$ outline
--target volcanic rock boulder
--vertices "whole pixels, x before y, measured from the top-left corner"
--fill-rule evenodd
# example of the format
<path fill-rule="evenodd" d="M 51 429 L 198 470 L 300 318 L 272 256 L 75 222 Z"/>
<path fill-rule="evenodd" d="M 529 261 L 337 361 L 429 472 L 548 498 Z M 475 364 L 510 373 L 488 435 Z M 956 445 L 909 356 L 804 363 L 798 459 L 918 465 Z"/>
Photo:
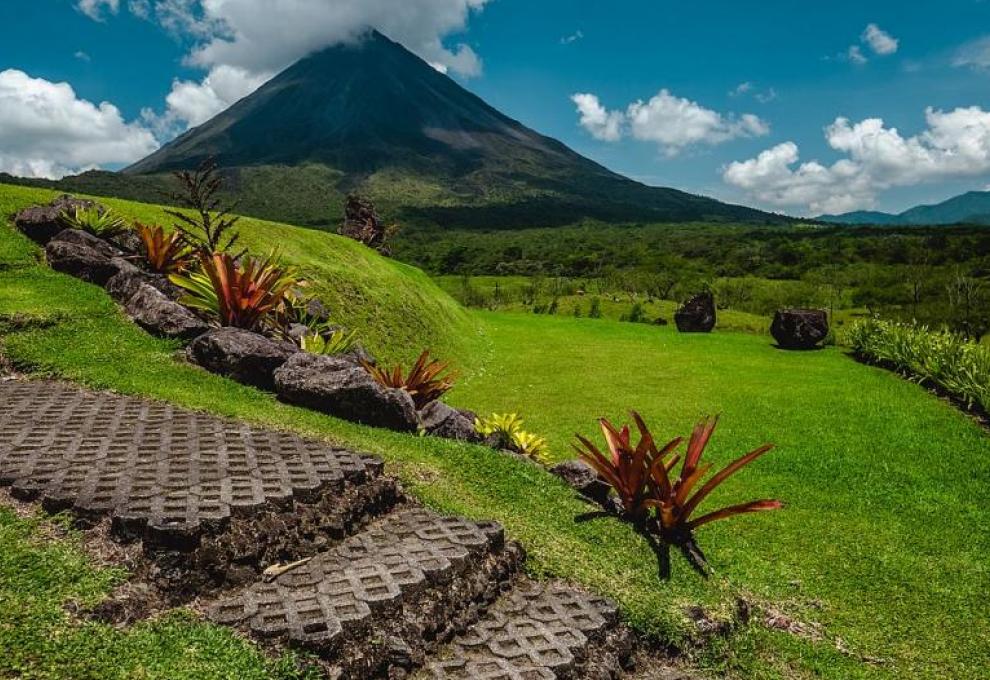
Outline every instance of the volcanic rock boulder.
<path fill-rule="evenodd" d="M 411 397 L 404 390 L 383 388 L 359 365 L 345 358 L 300 352 L 289 358 L 275 373 L 275 390 L 281 400 L 355 422 L 402 431 L 415 431 L 419 426 L 418 415 Z"/>
<path fill-rule="evenodd" d="M 62 242 L 71 243 L 88 247 L 96 251 L 100 254 L 108 258 L 112 258 L 121 254 L 119 250 L 115 248 L 108 242 L 88 232 L 76 229 L 66 228 L 61 231 L 52 238 L 49 242 Z"/>
<path fill-rule="evenodd" d="M 829 330 L 828 318 L 825 311 L 816 309 L 783 309 L 776 312 L 770 328 L 771 334 L 781 349 L 813 349 L 827 337 Z"/>
<path fill-rule="evenodd" d="M 68 241 L 51 240 L 46 247 L 46 258 L 52 269 L 104 287 L 110 279 L 119 272 L 119 268 L 112 258 L 87 245 Z"/>
<path fill-rule="evenodd" d="M 81 208 L 88 209 L 99 206 L 92 201 L 74 198 L 68 195 L 62 195 L 46 206 L 33 206 L 19 211 L 14 218 L 14 224 L 23 233 L 34 241 L 42 245 L 46 244 L 55 236 L 65 229 L 65 225 L 61 220 L 61 214 Z"/>
<path fill-rule="evenodd" d="M 480 443 L 484 439 L 477 432 L 474 426 L 475 415 L 469 412 L 456 409 L 438 400 L 430 403 L 420 410 L 419 415 L 422 429 L 429 435 L 445 438 L 475 443 Z"/>
<path fill-rule="evenodd" d="M 674 320 L 679 332 L 686 333 L 707 333 L 712 331 L 716 323 L 716 309 L 713 295 L 709 292 L 704 292 L 689 299 L 674 315 Z"/>
<path fill-rule="evenodd" d="M 569 460 L 550 468 L 550 472 L 559 477 L 582 495 L 601 504 L 605 503 L 609 495 L 609 486 L 586 464 L 579 460 Z"/>
<path fill-rule="evenodd" d="M 299 350 L 290 343 L 277 341 L 250 331 L 233 328 L 221 328 L 209 331 L 196 338 L 187 349 L 189 359 L 212 372 L 229 377 L 239 382 L 267 390 L 275 390 L 274 372 Z"/>
<path fill-rule="evenodd" d="M 149 332 L 155 335 L 168 338 L 189 340 L 209 331 L 209 325 L 186 308 L 170 299 L 154 287 L 146 283 L 139 282 L 130 296 L 123 303 L 125 311 L 136 323 Z M 110 281 L 116 283 L 117 276 Z"/>

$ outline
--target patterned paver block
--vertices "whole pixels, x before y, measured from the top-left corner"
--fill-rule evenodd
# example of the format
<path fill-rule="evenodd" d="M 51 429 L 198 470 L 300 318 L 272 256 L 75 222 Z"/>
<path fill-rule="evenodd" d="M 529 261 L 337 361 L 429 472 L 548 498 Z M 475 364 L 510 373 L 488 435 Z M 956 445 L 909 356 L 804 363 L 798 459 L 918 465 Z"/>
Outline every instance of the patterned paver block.
<path fill-rule="evenodd" d="M 389 515 L 377 525 L 344 541 L 333 550 L 318 555 L 304 565 L 282 575 L 272 582 L 255 584 L 234 597 L 220 601 L 209 612 L 210 618 L 219 623 L 242 627 L 261 637 L 275 637 L 321 650 L 330 648 L 344 637 L 366 631 L 374 622 L 402 615 L 402 608 L 427 589 L 438 589 L 469 570 L 480 556 L 501 548 L 503 540 L 502 528 L 492 523 L 475 523 L 456 518 L 442 517 L 422 508 L 404 508 Z"/>
<path fill-rule="evenodd" d="M 609 602 L 562 584 L 528 582 L 519 586 L 499 601 L 486 616 L 452 644 L 447 660 L 435 662 L 428 669 L 427 676 L 444 680 L 535 680 L 576 677 L 581 663 L 597 640 L 601 641 L 617 620 L 617 608 Z"/>
<path fill-rule="evenodd" d="M 61 383 L 8 381 L 0 384 L 0 484 L 12 485 L 14 493 L 27 500 L 39 500 L 50 510 L 71 509 L 82 515 L 112 515 L 116 530 L 175 547 L 194 540 L 204 531 L 218 530 L 233 516 L 249 515 L 263 507 L 277 507 L 294 499 L 305 502 L 330 489 L 343 489 L 345 482 L 360 483 L 381 471 L 380 461 L 287 433 L 266 430 L 161 403 L 88 390 Z"/>

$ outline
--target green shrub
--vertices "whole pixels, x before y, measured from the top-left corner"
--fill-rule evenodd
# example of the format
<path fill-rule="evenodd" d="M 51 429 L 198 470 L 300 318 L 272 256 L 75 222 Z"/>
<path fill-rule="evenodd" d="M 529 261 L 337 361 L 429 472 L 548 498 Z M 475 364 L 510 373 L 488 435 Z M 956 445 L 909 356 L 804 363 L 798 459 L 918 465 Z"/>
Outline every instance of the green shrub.
<path fill-rule="evenodd" d="M 628 313 L 624 314 L 620 317 L 620 321 L 635 323 L 641 323 L 645 321 L 646 317 L 644 307 L 641 302 L 635 302 Z"/>
<path fill-rule="evenodd" d="M 903 372 L 922 384 L 931 383 L 944 389 L 967 404 L 971 408 L 976 405 L 990 411 L 990 348 L 966 340 L 963 336 L 944 330 L 931 330 L 926 327 L 897 323 L 872 318 L 858 321 L 849 327 L 845 334 L 845 342 L 860 358 L 884 364 Z"/>
<path fill-rule="evenodd" d="M 127 227 L 122 217 L 109 210 L 96 207 L 89 208 L 76 208 L 70 211 L 63 211 L 60 216 L 60 220 L 66 227 L 81 230 L 102 238 L 109 238 L 124 232 Z"/>
<path fill-rule="evenodd" d="M 493 414 L 485 418 L 477 418 L 475 422 L 475 430 L 485 438 L 494 436 L 496 440 L 495 445 L 499 448 L 511 450 L 541 462 L 545 460 L 549 450 L 545 438 L 536 435 L 522 429 L 523 421 L 516 413 L 509 414 Z"/>
<path fill-rule="evenodd" d="M 327 332 L 311 332 L 301 337 L 299 341 L 300 347 L 303 351 L 315 354 L 328 355 L 342 354 L 351 351 L 357 345 L 357 331 L 348 332 L 344 329 L 337 329 Z"/>
<path fill-rule="evenodd" d="M 598 297 L 594 297 L 591 302 L 590 308 L 588 314 L 589 318 L 602 318 L 601 302 Z"/>

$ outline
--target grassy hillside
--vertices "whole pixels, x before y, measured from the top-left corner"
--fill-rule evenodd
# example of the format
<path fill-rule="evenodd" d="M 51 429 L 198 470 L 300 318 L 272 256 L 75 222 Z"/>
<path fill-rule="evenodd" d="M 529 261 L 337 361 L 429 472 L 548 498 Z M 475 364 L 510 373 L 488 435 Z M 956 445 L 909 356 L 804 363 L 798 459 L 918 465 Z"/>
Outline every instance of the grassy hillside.
<path fill-rule="evenodd" d="M 723 413 L 709 456 L 720 463 L 767 440 L 779 448 L 718 491 L 711 505 L 774 495 L 786 501 L 787 509 L 704 528 L 699 537 L 717 572 L 703 581 L 675 554 L 672 580 L 658 583 L 654 555 L 640 539 L 614 521 L 575 523 L 574 517 L 588 509 L 564 486 L 536 468 L 483 448 L 366 428 L 279 403 L 271 396 L 175 361 L 176 344 L 151 338 L 125 319 L 102 290 L 37 265 L 38 248 L 0 223 L 0 328 L 3 350 L 20 367 L 301 432 L 381 455 L 410 492 L 439 510 L 500 521 L 526 548 L 532 573 L 563 575 L 617 600 L 629 623 L 668 642 L 682 643 L 697 632 L 686 611 L 697 604 L 716 617 L 730 617 L 738 596 L 804 624 L 801 635 L 766 627 L 759 612 L 750 625 L 698 652 L 693 660 L 719 677 L 742 679 L 989 678 L 985 663 L 990 647 L 987 554 L 990 550 L 990 438 L 968 418 L 915 385 L 887 372 L 857 364 L 836 349 L 792 354 L 774 349 L 766 336 L 749 334 L 679 335 L 670 328 L 538 315 L 473 313 L 465 317 L 484 328 L 486 341 L 464 347 L 470 370 L 449 400 L 483 411 L 518 410 L 532 429 L 549 437 L 555 458 L 564 458 L 573 432 L 592 434 L 597 416 L 620 418 L 632 407 L 641 410 L 661 437 L 683 434 L 700 414 Z M 0 659 L 0 673 L 40 678 L 119 677 L 274 677 L 250 647 L 187 619 L 123 630 L 73 624 L 60 605 L 72 597 L 96 598 L 112 578 L 65 565 L 82 585 L 45 590 L 45 573 L 22 566 L 43 561 L 61 573 L 65 560 L 23 537 L 28 528 L 0 514 L 0 597 L 16 602 L 17 619 L 0 629 L 0 647 L 18 651 Z M 91 658 L 89 675 L 76 671 Z M 210 658 L 210 650 L 222 650 L 226 657 Z M 46 322 L 26 323 L 23 314 Z M 398 312 L 391 323 L 407 322 Z"/>
<path fill-rule="evenodd" d="M 375 354 L 388 359 L 409 359 L 428 346 L 438 355 L 463 365 L 480 350 L 484 342 L 477 322 L 418 269 L 380 256 L 357 242 L 332 234 L 254 219 L 244 218 L 238 224 L 243 244 L 259 254 L 275 248 L 284 260 L 293 264 L 311 284 L 310 290 L 327 304 L 335 321 L 358 331 L 362 342 Z M 0 185 L 0 217 L 5 219 L 21 208 L 51 200 L 57 193 L 50 190 Z M 101 197 L 101 202 L 130 219 L 148 223 L 171 224 L 173 220 L 158 206 Z M 3 247 L 12 247 L 8 241 Z"/>

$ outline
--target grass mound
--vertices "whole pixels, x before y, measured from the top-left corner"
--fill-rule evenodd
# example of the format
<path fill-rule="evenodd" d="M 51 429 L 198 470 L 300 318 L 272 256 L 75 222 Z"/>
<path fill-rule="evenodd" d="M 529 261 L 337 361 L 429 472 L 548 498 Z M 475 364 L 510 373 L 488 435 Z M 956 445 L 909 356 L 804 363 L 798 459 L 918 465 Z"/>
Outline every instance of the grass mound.
<path fill-rule="evenodd" d="M 469 358 L 477 354 L 484 341 L 476 321 L 418 269 L 380 256 L 357 242 L 334 234 L 244 217 L 238 224 L 242 244 L 258 255 L 276 248 L 282 259 L 293 264 L 313 284 L 309 289 L 327 304 L 335 322 L 356 330 L 362 343 L 374 354 L 388 360 L 412 360 L 425 348 L 461 366 L 467 365 Z M 0 184 L 0 219 L 4 220 L 24 206 L 51 201 L 59 192 Z M 174 221 L 158 206 L 114 199 L 98 198 L 101 202 L 129 219 L 151 224 L 170 224 Z M 34 261 L 34 249 L 22 239 L 0 239 L 0 271 L 15 264 Z M 22 285 L 13 280 L 6 285 L 17 287 Z M 58 298 L 52 298 L 52 305 L 60 305 Z"/>

